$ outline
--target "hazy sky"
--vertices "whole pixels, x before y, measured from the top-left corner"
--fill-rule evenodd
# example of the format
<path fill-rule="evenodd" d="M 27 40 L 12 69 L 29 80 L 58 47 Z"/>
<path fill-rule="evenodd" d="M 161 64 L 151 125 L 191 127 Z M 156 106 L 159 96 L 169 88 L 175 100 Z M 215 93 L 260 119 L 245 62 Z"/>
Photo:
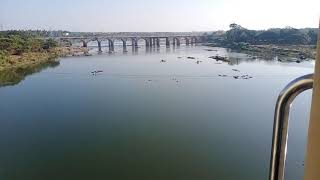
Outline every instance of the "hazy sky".
<path fill-rule="evenodd" d="M 304 27 L 318 27 L 320 15 L 320 0 L 72 0 L 0 0 L 0 25 L 2 24 L 3 29 L 57 29 L 73 31 L 94 31 L 117 32 L 142 31 L 209 31 L 222 29 L 227 30 L 229 24 L 234 22 L 251 29 L 267 29 L 273 27 L 281 27 L 290 26 L 299 28 Z"/>

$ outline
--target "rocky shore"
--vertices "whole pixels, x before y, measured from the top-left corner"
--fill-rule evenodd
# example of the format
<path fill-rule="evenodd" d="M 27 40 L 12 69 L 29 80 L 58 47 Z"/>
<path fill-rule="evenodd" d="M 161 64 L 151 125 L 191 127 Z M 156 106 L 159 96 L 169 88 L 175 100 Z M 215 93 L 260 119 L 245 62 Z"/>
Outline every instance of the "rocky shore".
<path fill-rule="evenodd" d="M 206 44 L 206 46 L 215 47 L 219 46 L 222 47 L 229 48 L 233 50 L 256 56 L 265 58 L 266 57 L 278 57 L 279 61 L 300 61 L 314 59 L 316 58 L 316 46 L 312 45 L 276 45 L 272 44 L 262 45 L 253 45 L 245 43 L 235 43 L 231 45 L 223 45 L 219 44 L 209 43 L 210 44 Z"/>

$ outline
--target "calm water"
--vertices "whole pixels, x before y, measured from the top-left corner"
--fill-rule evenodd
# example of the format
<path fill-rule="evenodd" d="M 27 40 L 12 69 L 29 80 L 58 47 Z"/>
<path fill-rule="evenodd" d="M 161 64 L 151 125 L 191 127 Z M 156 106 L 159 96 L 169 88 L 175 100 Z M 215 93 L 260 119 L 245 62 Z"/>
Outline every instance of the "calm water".
<path fill-rule="evenodd" d="M 165 50 L 163 47 L 158 51 L 146 52 L 141 49 L 136 53 L 129 52 L 125 54 L 119 52 L 111 55 L 106 54 L 87 57 L 73 57 L 61 59 L 60 65 L 47 68 L 38 73 L 27 76 L 20 84 L 0 88 L 0 180 L 99 180 L 103 179 L 124 180 L 134 179 L 139 180 L 207 180 L 211 179 L 230 180 L 267 180 L 268 175 L 274 104 L 281 89 L 290 81 L 298 76 L 313 72 L 314 62 L 294 63 L 283 63 L 276 61 L 253 60 L 245 54 L 233 53 L 221 48 L 210 48 L 214 51 L 206 51 L 204 46 Z M 288 151 L 287 179 L 294 180 L 302 179 L 303 173 L 303 166 L 311 91 L 300 96 L 295 102 L 293 108 Z M 233 63 L 218 63 L 208 57 L 216 54 L 229 56 Z M 219 77 L 219 75 L 247 75 L 254 77 L 248 80 L 229 77 Z M 94 76 L 90 72 L 96 70 L 104 70 L 101 74 Z M 187 59 L 188 55 L 197 59 Z M 197 65 L 196 60 L 202 61 Z M 167 62 L 160 63 L 161 59 Z"/>

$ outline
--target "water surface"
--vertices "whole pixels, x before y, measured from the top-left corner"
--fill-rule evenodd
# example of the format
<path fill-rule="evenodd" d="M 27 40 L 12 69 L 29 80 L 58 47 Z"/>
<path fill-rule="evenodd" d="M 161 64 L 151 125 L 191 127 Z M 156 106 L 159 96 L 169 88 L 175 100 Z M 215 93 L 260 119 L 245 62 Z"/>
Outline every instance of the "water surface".
<path fill-rule="evenodd" d="M 121 53 L 121 49 L 114 54 L 105 54 L 88 57 L 71 57 L 61 59 L 59 65 L 28 76 L 18 84 L 0 88 L 0 179 L 9 180 L 40 180 L 103 179 L 126 180 L 130 179 L 203 180 L 211 179 L 236 180 L 267 180 L 268 175 L 274 106 L 278 94 L 285 85 L 296 77 L 313 72 L 314 65 L 312 61 L 300 63 L 286 63 L 253 58 L 244 54 L 234 53 L 222 48 L 210 48 L 214 51 L 206 51 L 206 47 L 183 47 L 177 48 L 153 50 L 147 52 L 142 48 L 137 52 Z M 311 91 L 300 96 L 294 103 L 291 123 L 288 152 L 287 179 L 296 180 L 303 178 L 303 163 L 306 141 Z M 218 62 L 207 57 L 217 54 L 230 57 L 231 63 Z M 249 75 L 253 79 L 236 79 L 232 76 Z M 94 70 L 103 70 L 103 74 L 91 75 Z M 193 56 L 197 59 L 187 59 Z"/>

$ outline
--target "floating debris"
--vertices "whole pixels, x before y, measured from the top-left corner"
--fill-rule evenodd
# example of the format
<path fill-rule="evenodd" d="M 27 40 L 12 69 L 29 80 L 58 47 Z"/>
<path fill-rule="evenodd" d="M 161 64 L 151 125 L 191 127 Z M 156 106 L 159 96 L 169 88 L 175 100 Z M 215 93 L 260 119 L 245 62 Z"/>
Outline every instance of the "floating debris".
<path fill-rule="evenodd" d="M 162 60 L 159 62 L 163 63 L 167 61 L 166 60 Z"/>
<path fill-rule="evenodd" d="M 246 75 L 237 76 L 233 76 L 235 80 L 236 79 L 247 79 L 245 80 L 250 79 L 254 78 L 253 77 L 246 74 Z"/>
<path fill-rule="evenodd" d="M 301 54 L 300 53 L 299 57 L 302 61 L 303 60 L 307 59 L 305 55 Z"/>
<path fill-rule="evenodd" d="M 217 76 L 222 77 L 228 77 L 228 75 L 222 75 L 220 74 Z"/>
<path fill-rule="evenodd" d="M 218 51 L 215 49 L 203 49 L 206 51 Z"/>
<path fill-rule="evenodd" d="M 252 79 L 253 77 L 246 74 L 244 75 L 235 75 L 231 76 L 232 78 L 237 79 L 247 79 L 245 80 L 249 79 Z M 222 74 L 218 74 L 219 77 L 230 77 L 228 75 Z"/>
<path fill-rule="evenodd" d="M 186 57 L 189 59 L 197 59 L 194 57 Z"/>
<path fill-rule="evenodd" d="M 231 69 L 236 72 L 240 72 L 240 70 L 236 69 Z"/>
<path fill-rule="evenodd" d="M 177 81 L 177 78 L 173 77 L 175 78 L 171 78 L 172 81 Z"/>
<path fill-rule="evenodd" d="M 212 56 L 208 58 L 215 59 L 217 61 L 230 62 L 230 59 L 229 61 L 227 57 L 224 57 L 216 55 L 217 56 Z"/>
<path fill-rule="evenodd" d="M 180 59 L 183 57 L 178 57 Z"/>
<path fill-rule="evenodd" d="M 199 64 L 203 61 L 196 61 L 197 64 Z"/>
<path fill-rule="evenodd" d="M 90 72 L 94 75 L 104 72 L 101 70 L 97 70 L 95 71 Z"/>

